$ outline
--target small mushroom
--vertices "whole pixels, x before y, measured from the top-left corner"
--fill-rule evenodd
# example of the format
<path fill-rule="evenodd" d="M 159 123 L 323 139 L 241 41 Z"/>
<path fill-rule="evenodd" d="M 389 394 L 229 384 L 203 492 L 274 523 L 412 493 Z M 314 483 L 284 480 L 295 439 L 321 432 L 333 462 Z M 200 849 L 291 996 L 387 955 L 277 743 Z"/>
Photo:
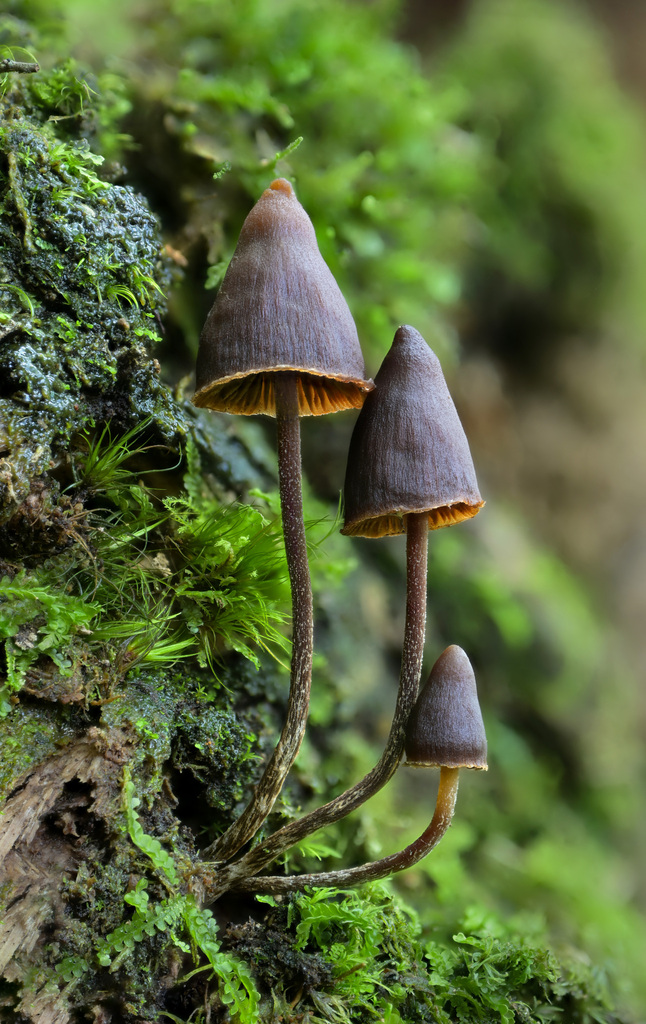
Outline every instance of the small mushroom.
<path fill-rule="evenodd" d="M 246 415 L 261 413 L 276 416 L 279 486 L 286 554 L 292 595 L 292 658 L 287 716 L 279 741 L 246 809 L 227 831 L 204 854 L 222 861 L 234 855 L 255 833 L 270 812 L 302 742 L 309 707 L 313 637 L 312 596 L 302 506 L 299 417 L 359 406 L 374 383 L 366 377 L 355 324 L 334 278 L 318 250 L 314 229 L 288 180 L 277 179 L 266 189 L 244 222 L 237 247 L 201 335 L 197 363 L 197 388 L 193 401 L 197 406 Z"/>
<path fill-rule="evenodd" d="M 406 746 L 407 764 L 417 767 L 440 767 L 440 779 L 434 812 L 430 824 L 420 837 L 403 850 L 368 864 L 341 870 L 283 877 L 273 876 L 251 878 L 235 883 L 234 888 L 247 891 L 281 893 L 300 890 L 308 886 L 330 886 L 343 887 L 375 880 L 408 868 L 424 858 L 441 840 L 451 823 L 457 797 L 459 771 L 463 768 L 487 770 L 487 742 L 477 695 L 475 676 L 469 659 L 460 647 L 454 645 L 447 648 L 433 666 L 428 680 L 418 698 L 406 731 Z"/>
<path fill-rule="evenodd" d="M 405 742 L 406 764 L 415 767 L 437 766 L 448 769 L 461 768 L 487 769 L 487 742 L 477 692 L 475 677 L 469 658 L 458 645 L 447 647 L 436 662 L 427 682 L 419 696 L 407 725 Z"/>

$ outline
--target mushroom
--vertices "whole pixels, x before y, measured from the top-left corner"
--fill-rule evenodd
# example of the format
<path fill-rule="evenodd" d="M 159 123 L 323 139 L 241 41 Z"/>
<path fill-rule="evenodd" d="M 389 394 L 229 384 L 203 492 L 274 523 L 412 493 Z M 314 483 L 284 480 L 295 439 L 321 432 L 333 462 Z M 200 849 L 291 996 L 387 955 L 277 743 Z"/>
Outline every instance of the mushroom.
<path fill-rule="evenodd" d="M 278 893 L 300 890 L 308 886 L 328 886 L 343 887 L 375 880 L 408 868 L 425 857 L 441 840 L 451 823 L 456 801 L 460 768 L 487 770 L 487 742 L 478 699 L 474 673 L 468 657 L 460 647 L 453 645 L 445 649 L 436 662 L 412 712 L 406 731 L 406 764 L 416 767 L 440 767 L 440 779 L 434 812 L 430 824 L 418 839 L 400 851 L 374 862 L 347 869 L 283 877 L 275 876 L 248 878 L 233 885 L 236 890 Z"/>
<path fill-rule="evenodd" d="M 420 333 L 410 326 L 401 326 L 396 332 L 393 343 L 375 379 L 375 390 L 357 420 L 350 445 L 344 490 L 345 520 L 342 533 L 351 536 L 377 537 L 405 533 L 411 516 L 418 516 L 432 529 L 454 524 L 475 516 L 484 503 L 480 495 L 468 443 L 437 358 Z"/>
<path fill-rule="evenodd" d="M 201 335 L 196 368 L 196 391 L 193 401 L 197 406 L 246 415 L 261 413 L 282 417 L 284 401 L 276 394 L 276 386 L 286 379 L 298 408 L 298 415 L 318 415 L 362 405 L 365 393 L 375 386 L 366 378 L 363 359 L 354 321 L 343 295 L 318 248 L 313 225 L 286 178 L 278 178 L 266 189 L 244 222 L 235 251 Z"/>
<path fill-rule="evenodd" d="M 405 725 L 417 697 L 425 639 L 428 530 L 451 525 L 476 515 L 484 503 L 480 496 L 468 443 L 437 358 L 418 331 L 409 326 L 401 326 L 375 379 L 375 390 L 368 395 L 359 414 L 350 443 L 345 484 L 345 534 L 371 538 L 407 532 L 407 590 L 405 628 L 398 693 L 390 734 L 379 762 L 363 779 L 328 803 L 278 830 L 226 870 L 220 883 L 254 874 L 287 848 L 318 829 L 347 815 L 379 790 L 392 776 L 402 756 Z"/>
<path fill-rule="evenodd" d="M 221 861 L 230 857 L 254 835 L 271 810 L 300 747 L 307 719 L 311 681 L 313 620 L 311 587 L 302 506 L 299 417 L 359 406 L 374 384 L 367 379 L 354 320 L 335 280 L 318 249 L 313 226 L 288 181 L 280 177 L 266 189 L 245 220 L 233 258 L 201 334 L 197 363 L 197 386 L 193 402 L 200 407 L 246 415 L 264 413 L 276 417 L 279 485 L 286 555 L 292 595 L 292 656 L 287 714 L 281 736 L 247 807 L 236 821 L 205 853 Z"/>
<path fill-rule="evenodd" d="M 454 644 L 445 649 L 434 665 L 428 680 L 417 700 L 406 727 L 405 750 L 407 766 L 416 767 L 440 766 L 449 769 L 469 768 L 487 769 L 487 743 L 477 693 L 475 676 L 469 659 L 463 649 Z"/>
<path fill-rule="evenodd" d="M 417 696 L 424 650 L 426 611 L 428 531 L 456 524 L 475 516 L 485 503 L 480 496 L 469 445 L 438 360 L 420 333 L 411 326 L 400 326 L 376 377 L 375 390 L 367 399 L 357 419 L 349 450 L 344 488 L 345 518 L 342 534 L 372 538 L 406 533 L 407 591 L 404 636 L 397 701 L 389 737 L 380 763 L 355 789 L 354 807 L 365 800 L 389 780 L 401 758 L 405 725 Z"/>

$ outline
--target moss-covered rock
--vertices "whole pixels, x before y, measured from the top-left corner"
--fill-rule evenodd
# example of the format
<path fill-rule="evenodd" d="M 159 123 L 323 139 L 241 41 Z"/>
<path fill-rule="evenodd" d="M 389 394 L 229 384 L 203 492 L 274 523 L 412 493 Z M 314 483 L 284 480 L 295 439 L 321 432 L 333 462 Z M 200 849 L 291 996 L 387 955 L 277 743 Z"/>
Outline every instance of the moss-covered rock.
<path fill-rule="evenodd" d="M 54 104 L 54 96 L 64 97 L 75 85 L 82 105 L 84 90 L 73 65 L 68 63 L 65 76 L 59 72 L 44 102 L 44 88 L 15 85 L 2 97 L 0 196 L 2 255 L 0 278 L 2 347 L 0 351 L 2 447 L 2 521 L 9 519 L 28 496 L 34 480 L 63 462 L 73 434 L 94 421 L 113 420 L 126 428 L 151 414 L 163 438 L 174 442 L 186 432 L 183 419 L 159 380 L 159 365 L 149 351 L 157 339 L 170 278 L 169 259 L 163 253 L 159 226 L 146 201 L 129 187 L 111 183 L 97 175 L 104 158 L 91 150 L 87 138 L 56 133 L 57 117 L 65 117 Z"/>

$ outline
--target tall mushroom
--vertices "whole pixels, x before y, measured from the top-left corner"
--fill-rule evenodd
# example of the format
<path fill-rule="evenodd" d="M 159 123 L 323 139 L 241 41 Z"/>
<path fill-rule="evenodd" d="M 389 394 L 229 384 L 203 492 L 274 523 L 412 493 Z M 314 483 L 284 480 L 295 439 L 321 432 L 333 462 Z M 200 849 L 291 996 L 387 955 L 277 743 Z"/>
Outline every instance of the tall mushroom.
<path fill-rule="evenodd" d="M 280 829 L 224 871 L 220 883 L 254 874 L 287 848 L 314 831 L 349 814 L 389 781 L 402 756 L 405 726 L 418 692 L 425 639 L 428 530 L 450 525 L 475 516 L 484 503 L 480 495 L 468 443 L 437 358 L 421 335 L 411 326 L 401 326 L 375 379 L 375 390 L 368 395 L 358 417 L 350 443 L 345 484 L 345 534 L 373 538 L 407 532 L 407 591 L 405 628 L 398 693 L 393 720 L 385 749 L 377 765 L 359 782 L 328 803 Z"/>
<path fill-rule="evenodd" d="M 292 596 L 292 658 L 287 716 L 281 736 L 250 801 L 238 820 L 205 853 L 222 861 L 230 857 L 254 835 L 270 811 L 300 747 L 307 719 L 311 681 L 313 619 L 311 587 L 302 506 L 299 417 L 361 406 L 365 395 L 374 385 L 366 376 L 355 324 L 337 284 L 318 249 L 313 226 L 288 181 L 281 178 L 271 182 L 245 220 L 233 258 L 202 331 L 197 362 L 197 387 L 193 401 L 197 406 L 244 415 L 263 413 L 276 417 L 279 485 L 285 546 Z"/>
<path fill-rule="evenodd" d="M 422 859 L 439 843 L 451 823 L 457 797 L 459 771 L 463 768 L 487 770 L 487 742 L 478 699 L 475 677 L 468 657 L 460 647 L 454 645 L 447 648 L 436 662 L 412 712 L 406 731 L 406 764 L 416 767 L 440 767 L 440 779 L 432 821 L 418 839 L 400 851 L 374 862 L 347 869 L 283 877 L 279 876 L 248 878 L 235 884 L 234 888 L 246 891 L 280 893 L 301 890 L 308 886 L 334 886 L 339 888 L 375 880 L 410 867 Z"/>

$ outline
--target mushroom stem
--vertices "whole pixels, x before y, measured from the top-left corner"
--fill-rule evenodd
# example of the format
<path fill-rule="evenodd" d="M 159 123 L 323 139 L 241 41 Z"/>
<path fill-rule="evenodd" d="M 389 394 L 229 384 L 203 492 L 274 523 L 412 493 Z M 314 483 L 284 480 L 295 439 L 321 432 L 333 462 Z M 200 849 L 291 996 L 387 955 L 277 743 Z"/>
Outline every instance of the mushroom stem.
<path fill-rule="evenodd" d="M 424 648 L 426 611 L 428 528 L 428 513 L 406 514 L 407 552 L 407 590 L 405 627 L 398 692 L 393 720 L 384 751 L 378 763 L 363 779 L 328 803 L 280 829 L 233 864 L 226 867 L 218 875 L 217 892 L 225 891 L 238 879 L 254 875 L 284 851 L 315 831 L 344 817 L 362 804 L 384 786 L 394 774 L 402 755 L 406 723 L 417 698 Z"/>
<path fill-rule="evenodd" d="M 327 886 L 341 888 L 376 880 L 405 869 L 420 861 L 439 843 L 451 823 L 457 797 L 459 768 L 442 766 L 435 809 L 431 822 L 419 838 L 401 851 L 376 861 L 348 869 L 290 876 L 272 876 L 247 878 L 235 883 L 232 888 L 238 891 L 279 894 L 302 890 L 310 886 L 318 887 Z"/>
<path fill-rule="evenodd" d="M 269 814 L 300 748 L 306 727 L 310 698 L 313 648 L 313 602 L 302 504 L 300 430 L 297 374 L 277 373 L 273 376 L 276 410 L 279 486 L 286 557 L 292 594 L 292 652 L 289 693 L 286 718 L 279 740 L 249 803 L 240 816 L 220 838 L 205 851 L 205 858 L 223 861 L 229 859 L 250 839 L 255 835 Z"/>

